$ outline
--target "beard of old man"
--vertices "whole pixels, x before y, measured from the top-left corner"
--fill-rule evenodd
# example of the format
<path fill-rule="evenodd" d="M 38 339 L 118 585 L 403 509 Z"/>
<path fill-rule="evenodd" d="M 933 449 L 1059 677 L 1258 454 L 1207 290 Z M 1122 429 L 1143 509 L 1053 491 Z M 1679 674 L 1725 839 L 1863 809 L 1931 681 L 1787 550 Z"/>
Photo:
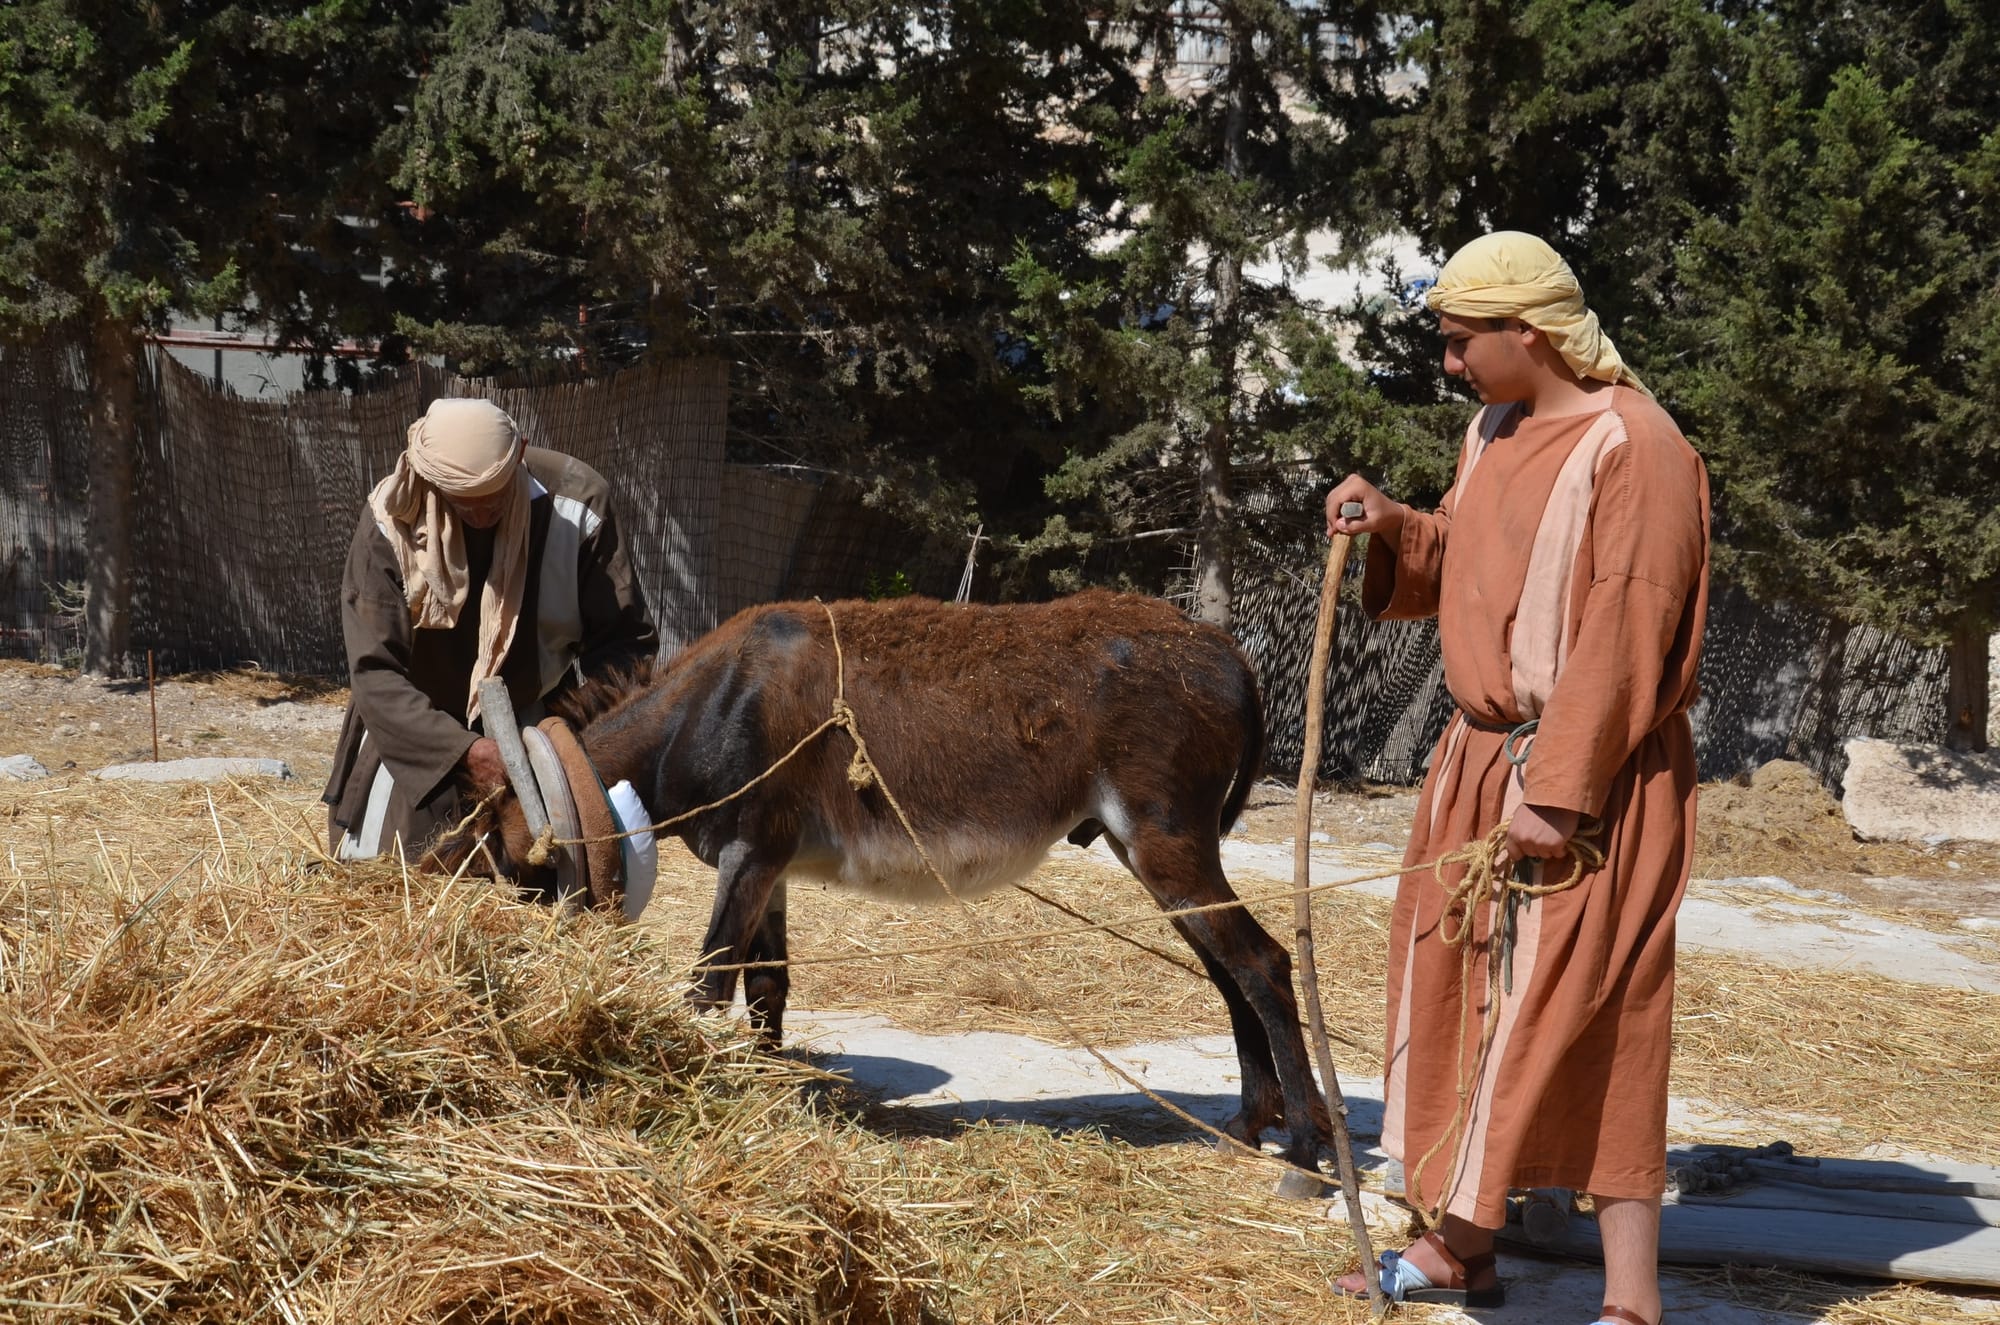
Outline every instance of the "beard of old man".
<path fill-rule="evenodd" d="M 396 559 L 414 629 L 450 629 L 457 623 L 471 589 L 462 521 L 451 501 L 500 498 L 501 513 L 495 532 L 492 562 L 481 591 L 478 643 L 464 713 L 468 724 L 477 717 L 479 682 L 498 673 L 514 638 L 526 582 L 529 534 L 529 498 L 519 430 L 511 417 L 487 400 L 438 398 L 408 430 L 406 448 L 393 471 L 371 493 L 370 504 Z"/>

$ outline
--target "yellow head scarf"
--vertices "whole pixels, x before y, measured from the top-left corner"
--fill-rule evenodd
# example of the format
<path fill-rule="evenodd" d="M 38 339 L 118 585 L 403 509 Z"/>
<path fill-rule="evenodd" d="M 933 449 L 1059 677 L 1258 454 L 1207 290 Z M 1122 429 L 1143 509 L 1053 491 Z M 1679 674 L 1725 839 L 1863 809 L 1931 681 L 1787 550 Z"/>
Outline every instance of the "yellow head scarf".
<path fill-rule="evenodd" d="M 466 721 L 478 715 L 478 682 L 498 673 L 513 640 L 525 590 L 530 533 L 530 505 L 526 472 L 520 461 L 520 431 L 509 415 L 487 400 L 440 398 L 407 431 L 407 447 L 393 471 L 372 490 L 369 503 L 396 559 L 412 624 L 416 628 L 449 629 L 456 625 L 471 588 L 463 530 L 449 498 L 484 498 L 504 493 L 501 518 L 496 529 L 492 563 L 482 588 L 477 654 L 468 686 Z"/>
<path fill-rule="evenodd" d="M 1579 284 L 1567 263 L 1543 239 L 1518 231 L 1496 231 L 1466 244 L 1447 262 L 1425 300 L 1433 311 L 1466 318 L 1517 318 L 1540 330 L 1579 378 L 1621 383 L 1650 394 L 1636 374 L 1624 363 L 1593 312 L 1586 306 Z"/>

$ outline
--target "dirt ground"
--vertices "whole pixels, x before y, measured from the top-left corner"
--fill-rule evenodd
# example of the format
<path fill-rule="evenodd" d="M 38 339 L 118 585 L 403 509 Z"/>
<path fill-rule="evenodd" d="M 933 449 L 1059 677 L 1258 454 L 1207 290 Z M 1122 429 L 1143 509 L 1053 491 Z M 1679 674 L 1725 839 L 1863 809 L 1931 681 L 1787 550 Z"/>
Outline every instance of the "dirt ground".
<path fill-rule="evenodd" d="M 95 769 L 111 763 L 146 760 L 152 756 L 155 708 L 161 759 L 207 755 L 283 758 L 303 783 L 325 778 L 346 697 L 345 688 L 322 680 L 246 670 L 182 676 L 160 682 L 151 703 L 145 681 L 102 682 L 49 666 L 0 659 L 0 756 L 29 753 L 52 772 Z M 1932 847 L 1855 841 L 1834 799 L 1802 765 L 1778 762 L 1735 782 L 1707 784 L 1701 794 L 1695 875 L 1706 879 L 1777 873 L 1802 886 L 1838 892 L 1870 908 L 1959 916 L 1991 913 L 2000 879 L 2000 848 L 1954 841 Z M 1324 788 L 1316 799 L 1313 829 L 1334 845 L 1402 850 L 1416 803 L 1415 789 L 1361 784 Z M 1289 842 L 1297 819 L 1295 789 L 1268 778 L 1253 791 L 1239 830 L 1255 842 Z"/>
<path fill-rule="evenodd" d="M 1327 1284 L 1344 1266 L 1338 1233 L 1270 1198 L 1267 1174 L 1190 1145 L 1166 1122 L 1157 1139 L 1136 1123 L 1108 1139 L 1093 1133 L 963 1124 L 927 1132 L 901 1113 L 887 1127 L 913 1165 L 933 1165 L 926 1207 L 967 1212 L 947 1278 L 968 1286 L 966 1320 L 1054 1319 L 1008 1303 L 1060 1281 L 1068 1320 L 1360 1319 L 1329 1302 Z M 1976 1162 L 1999 1161 L 1989 1085 L 2000 1062 L 1988 995 L 1695 953 L 1683 964 L 1674 1089 L 1719 1115 L 1826 1155 L 1861 1155 L 1883 1145 L 1929 1150 Z M 794 954 L 829 960 L 796 972 L 796 1007 L 878 1013 L 925 1034 L 999 1030 L 1051 1039 L 1054 1021 L 1104 1047 L 1228 1030 L 1223 1009 L 1206 983 L 1104 933 L 1004 948 L 993 937 L 1075 924 L 1011 890 L 970 911 L 858 901 L 828 888 L 793 887 Z M 1856 844 L 1833 801 L 1803 769 L 1776 765 L 1743 783 L 1705 787 L 1696 874 L 1710 879 L 1773 873 L 1915 921 L 1966 913 L 2000 875 L 2000 853 L 1954 843 L 1933 849 Z M 194 796 L 220 844 L 298 814 L 311 821 L 346 697 L 342 689 L 253 671 L 162 682 L 156 695 L 162 757 L 236 755 L 284 758 L 296 780 L 275 793 L 255 789 L 276 819 L 241 790 Z M 0 755 L 31 754 L 57 775 L 48 783 L 0 783 L 0 863 L 52 849 L 83 771 L 152 754 L 152 711 L 145 684 L 91 682 L 53 668 L 0 661 Z M 1380 1071 L 1381 963 L 1340 956 L 1380 951 L 1390 906 L 1385 899 L 1334 889 L 1314 899 L 1328 1014 L 1341 1074 Z M 1987 1305 L 1919 1291 L 1734 1270 L 1718 1273 L 1719 1293 L 1757 1309 L 1754 1319 L 1879 1325 L 1899 1320 L 1997 1319 Z M 1313 829 L 1333 846 L 1399 854 L 1416 802 L 1411 788 L 1331 787 L 1317 799 Z M 1066 904 L 1100 919 L 1152 911 L 1143 894 L 1117 867 L 1064 847 L 1031 882 Z M 692 956 L 707 917 L 713 875 L 676 845 L 663 852 L 663 874 L 645 923 L 661 929 L 661 951 Z M 1289 843 L 1296 815 L 1293 788 L 1269 779 L 1254 790 L 1240 832 L 1254 843 Z M 86 815 L 100 851 L 117 855 L 134 814 L 109 800 Z M 1290 901 L 1263 901 L 1252 908 L 1272 933 L 1288 933 Z M 1169 930 L 1138 933 L 1185 960 Z M 180 789 L 132 789 L 107 796 L 173 798 Z M 887 951 L 947 945 L 955 950 L 878 958 Z M 1696 1321 L 1752 1319 L 1676 1309 Z"/>
<path fill-rule="evenodd" d="M 247 670 L 181 676 L 159 681 L 151 697 L 145 680 L 106 682 L 45 665 L 0 659 L 0 757 L 28 753 L 53 773 L 152 759 L 155 712 L 161 760 L 208 756 L 272 757 L 285 760 L 301 780 L 325 777 L 347 697 L 346 688 L 323 680 Z"/>

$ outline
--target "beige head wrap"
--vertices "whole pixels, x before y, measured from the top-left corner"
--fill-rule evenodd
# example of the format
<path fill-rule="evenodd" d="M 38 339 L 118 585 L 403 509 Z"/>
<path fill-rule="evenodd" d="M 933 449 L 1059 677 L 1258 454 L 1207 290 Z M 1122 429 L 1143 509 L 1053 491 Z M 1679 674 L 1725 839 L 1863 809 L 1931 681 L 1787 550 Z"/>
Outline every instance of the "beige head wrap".
<path fill-rule="evenodd" d="M 371 491 L 370 505 L 395 555 L 414 627 L 446 630 L 457 624 L 470 588 L 463 527 L 449 500 L 488 498 L 504 493 L 502 515 L 496 529 L 492 563 L 482 589 L 478 648 L 468 690 L 466 720 L 477 716 L 479 681 L 498 672 L 515 635 L 526 581 L 530 506 L 526 473 L 520 462 L 520 435 L 514 420 L 488 400 L 438 398 L 408 430 L 407 447 L 394 470 Z"/>
<path fill-rule="evenodd" d="M 1496 231 L 1466 244 L 1447 262 L 1425 300 L 1433 311 L 1466 318 L 1518 318 L 1541 331 L 1578 377 L 1625 384 L 1643 392 L 1648 390 L 1625 363 L 1585 302 L 1578 283 L 1568 264 L 1543 239 L 1518 231 Z"/>

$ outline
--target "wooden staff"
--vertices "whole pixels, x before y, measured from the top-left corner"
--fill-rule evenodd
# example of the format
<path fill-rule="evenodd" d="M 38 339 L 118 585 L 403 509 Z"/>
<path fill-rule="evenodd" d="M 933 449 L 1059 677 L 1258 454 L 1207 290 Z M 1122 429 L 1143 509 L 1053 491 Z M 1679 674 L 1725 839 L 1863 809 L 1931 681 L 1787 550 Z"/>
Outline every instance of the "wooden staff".
<path fill-rule="evenodd" d="M 1310 839 L 1316 772 L 1321 753 L 1325 688 L 1339 592 L 1352 540 L 1347 534 L 1334 534 L 1324 572 L 1306 695 L 1303 748 L 1298 783 L 1294 863 L 1295 911 L 1298 960 L 1319 1074 L 1324 1084 L 1328 1113 L 1334 1130 L 1340 1182 L 1373 1313 L 1378 1319 L 1386 1314 L 1391 1303 L 1380 1287 L 1378 1268 L 1362 1210 L 1351 1136 L 1347 1124 L 1347 1110 L 1332 1060 L 1317 976 L 1310 907 Z M 1341 515 L 1352 520 L 1364 514 L 1359 503 L 1345 503 Z"/>

